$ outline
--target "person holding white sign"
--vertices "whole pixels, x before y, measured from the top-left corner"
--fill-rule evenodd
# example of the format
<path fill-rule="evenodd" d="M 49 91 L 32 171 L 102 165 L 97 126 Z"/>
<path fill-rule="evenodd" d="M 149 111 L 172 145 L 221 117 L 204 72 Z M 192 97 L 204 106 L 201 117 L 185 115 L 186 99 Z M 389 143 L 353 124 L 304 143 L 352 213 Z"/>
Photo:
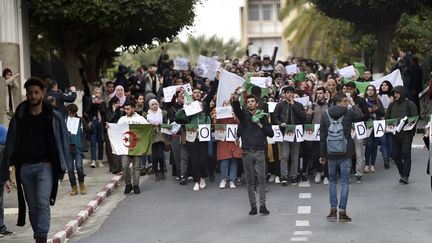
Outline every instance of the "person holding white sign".
<path fill-rule="evenodd" d="M 377 94 L 376 89 L 374 85 L 367 85 L 366 91 L 364 95 L 370 115 L 370 120 L 381 120 L 385 115 L 384 108 Z M 377 155 L 378 145 L 380 138 L 370 135 L 366 140 L 365 159 L 365 163 L 364 172 L 367 173 L 371 172 L 374 173 L 375 171 L 375 164 Z M 384 158 L 384 164 L 388 163 L 388 158 Z"/>
<path fill-rule="evenodd" d="M 404 184 L 408 184 L 411 168 L 411 147 L 416 128 L 409 131 L 401 131 L 392 135 L 392 142 L 393 158 L 395 162 L 399 172 L 400 178 L 399 183 Z M 416 107 L 415 103 L 407 99 L 405 95 L 405 90 L 403 86 L 397 86 L 393 88 L 393 92 L 394 102 L 390 104 L 386 112 L 385 119 L 390 119 L 416 116 L 418 115 L 417 107 Z"/>
<path fill-rule="evenodd" d="M 258 190 L 260 206 L 259 212 L 264 215 L 268 215 L 270 213 L 266 206 L 266 185 L 265 162 L 265 150 L 267 146 L 267 137 L 273 137 L 274 133 L 267 116 L 258 117 L 258 115 L 263 112 L 257 112 L 257 98 L 252 95 L 246 96 L 246 109 L 241 109 L 240 105 L 238 88 L 234 94 L 232 94 L 232 104 L 236 117 L 240 120 L 239 134 L 242 140 L 243 158 L 243 162 L 244 170 L 248 192 L 249 201 L 251 208 L 249 215 L 255 215 L 258 213 L 256 204 L 255 191 L 256 186 L 255 177 L 257 174 L 259 186 Z"/>
<path fill-rule="evenodd" d="M 281 131 L 285 134 L 285 128 L 289 125 L 294 125 L 303 124 L 306 118 L 306 114 L 302 104 L 294 100 L 294 93 L 295 89 L 291 86 L 288 86 L 283 89 L 285 96 L 285 100 L 278 103 L 273 114 L 273 122 L 281 127 Z M 282 158 L 280 162 L 281 178 L 281 185 L 285 187 L 288 183 L 289 176 L 292 185 L 297 185 L 299 173 L 298 169 L 299 163 L 300 144 L 297 140 L 293 142 L 284 141 L 281 146 L 282 146 Z M 290 172 L 288 169 L 288 155 L 291 159 Z"/>

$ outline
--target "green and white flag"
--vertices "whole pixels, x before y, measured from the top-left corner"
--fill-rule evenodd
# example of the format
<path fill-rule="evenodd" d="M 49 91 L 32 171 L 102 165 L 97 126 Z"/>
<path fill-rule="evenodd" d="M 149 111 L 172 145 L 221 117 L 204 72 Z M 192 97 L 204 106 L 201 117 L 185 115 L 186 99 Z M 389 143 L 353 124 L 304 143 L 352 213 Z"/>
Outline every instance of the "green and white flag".
<path fill-rule="evenodd" d="M 114 124 L 110 123 L 108 130 L 109 139 L 112 147 L 113 154 L 120 155 L 138 156 L 147 155 L 151 154 L 152 146 L 152 141 L 153 129 L 152 125 L 146 124 Z"/>
<path fill-rule="evenodd" d="M 396 128 L 398 124 L 398 119 L 387 119 L 386 121 L 385 119 L 386 128 L 386 132 L 390 133 L 394 133 L 396 130 Z"/>
<path fill-rule="evenodd" d="M 296 133 L 296 125 L 287 125 L 285 128 L 285 134 L 283 140 L 286 141 L 290 142 L 294 142 L 294 138 L 296 137 L 295 131 Z"/>
<path fill-rule="evenodd" d="M 408 131 L 412 130 L 415 126 L 419 118 L 419 116 L 415 116 L 413 117 L 408 117 L 408 120 L 406 125 L 404 126 L 403 131 Z"/>

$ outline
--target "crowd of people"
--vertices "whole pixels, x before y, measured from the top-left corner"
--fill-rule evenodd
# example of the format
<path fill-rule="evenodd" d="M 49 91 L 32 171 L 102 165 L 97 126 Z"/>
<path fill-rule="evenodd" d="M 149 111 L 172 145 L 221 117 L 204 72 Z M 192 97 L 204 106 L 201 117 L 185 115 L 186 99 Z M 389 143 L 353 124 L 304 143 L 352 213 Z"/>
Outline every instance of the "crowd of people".
<path fill-rule="evenodd" d="M 230 99 L 223 102 L 225 107 L 232 107 L 233 118 L 216 119 L 216 95 L 220 79 L 219 73 L 213 80 L 197 76 L 196 69 L 191 66 L 186 70 L 175 70 L 173 60 L 163 51 L 157 64 L 143 65 L 135 69 L 120 64 L 114 80 L 105 82 L 103 86 L 91 89 L 86 85 L 81 108 L 73 103 L 78 96 L 73 86 L 65 92 L 60 91 L 54 77 L 33 78 L 26 81 L 27 100 L 18 106 L 10 127 L 3 158 L 0 183 L 10 180 L 8 166 L 13 165 L 17 166 L 17 183 L 22 183 L 36 240 L 45 242 L 49 227 L 49 205 L 54 203 L 59 172 L 67 170 L 71 188 L 70 195 L 85 194 L 83 159 L 89 143 L 91 168 L 104 167 L 104 152 L 111 173 L 124 175 L 126 183 L 124 193 L 140 194 L 139 177 L 151 173 L 157 182 L 165 179 L 170 165 L 172 174 L 181 186 L 192 182 L 194 191 L 204 190 L 209 182 L 219 178 L 219 188 L 235 188 L 245 182 L 247 186 L 252 215 L 257 214 L 255 191 L 259 192 L 260 214 L 269 215 L 266 205 L 266 183 L 274 183 L 283 186 L 294 185 L 310 179 L 316 183 L 330 184 L 331 209 L 328 220 L 338 219 L 336 213 L 339 205 L 339 219 L 346 222 L 351 220 L 345 213 L 348 196 L 347 187 L 353 173 L 356 183 L 363 183 L 363 173 L 373 173 L 381 167 L 376 166 L 378 147 L 384 161 L 382 168 L 389 169 L 393 162 L 397 166 L 401 184 L 409 184 L 411 164 L 411 146 L 415 130 L 390 133 L 378 138 L 373 136 L 363 139 L 351 138 L 351 126 L 352 122 L 391 119 L 418 116 L 419 107 L 417 94 L 421 80 L 417 71 L 418 59 L 414 57 L 410 58 L 402 51 L 393 68 L 400 69 L 404 80 L 404 86 L 393 86 L 390 81 L 383 81 L 378 88 L 370 84 L 364 93 L 360 93 L 354 81 L 365 82 L 373 81 L 372 71 L 367 69 L 347 83 L 340 74 L 336 62 L 329 65 L 312 59 L 292 58 L 285 62 L 274 62 L 274 57 L 253 54 L 242 59 L 219 59 L 222 69 L 242 77 L 249 75 L 261 77 L 270 77 L 272 81 L 265 92 L 258 86 L 253 86 L 249 93 L 239 86 L 231 95 Z M 126 124 L 152 124 L 152 155 L 137 156 L 115 155 L 107 132 L 111 123 Z M 278 125 L 283 133 L 288 125 L 321 124 L 321 141 L 297 141 L 268 144 L 267 137 L 273 137 L 272 125 Z M 192 128 L 200 124 L 238 124 L 237 141 L 218 141 L 200 142 L 198 137 L 187 138 Z M 165 99 L 163 89 L 170 86 L 190 84 L 192 91 L 190 96 L 183 88 L 178 88 L 170 101 Z M 184 105 L 189 99 L 200 102 L 203 111 L 193 115 L 186 115 Z M 329 138 L 338 135 L 336 129 L 340 124 L 344 149 L 332 153 L 329 149 L 335 141 Z M 163 124 L 174 123 L 182 125 L 179 130 L 169 135 L 162 132 Z M 341 176 L 342 188 L 341 202 L 337 202 L 336 192 L 337 170 Z M 79 120 L 78 131 L 72 132 L 67 124 L 75 119 Z M 297 64 L 296 73 L 287 73 L 286 65 Z M 308 96 L 308 105 L 304 105 L 295 99 Z M 34 184 L 39 172 L 48 177 Z M 268 102 L 277 102 L 276 107 L 270 112 Z M 24 199 L 21 195 L 20 209 L 26 209 L 22 204 Z M 75 168 L 78 174 L 78 186 L 74 172 Z M 80 108 L 83 115 L 78 117 Z"/>

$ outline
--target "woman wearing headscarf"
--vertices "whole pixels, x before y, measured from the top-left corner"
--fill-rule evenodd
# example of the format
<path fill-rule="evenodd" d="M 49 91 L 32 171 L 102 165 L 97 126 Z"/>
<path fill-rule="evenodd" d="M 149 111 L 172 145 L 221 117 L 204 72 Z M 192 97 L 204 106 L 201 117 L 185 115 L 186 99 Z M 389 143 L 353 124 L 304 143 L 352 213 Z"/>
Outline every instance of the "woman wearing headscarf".
<path fill-rule="evenodd" d="M 162 110 L 159 106 L 159 104 L 156 99 L 151 99 L 149 102 L 149 108 L 147 112 L 147 121 L 153 125 L 153 130 L 152 153 L 152 159 L 153 169 L 155 173 L 155 181 L 165 180 L 164 168 L 165 170 L 164 159 L 164 152 L 165 144 L 167 140 L 165 135 L 161 131 L 161 124 L 167 122 L 167 112 Z"/>
<path fill-rule="evenodd" d="M 125 91 L 123 87 L 124 86 L 119 85 L 118 84 L 115 88 L 114 92 L 111 94 L 109 98 L 111 99 L 114 95 L 115 96 L 119 99 L 120 103 L 120 106 L 124 106 L 123 105 L 126 99 Z"/>

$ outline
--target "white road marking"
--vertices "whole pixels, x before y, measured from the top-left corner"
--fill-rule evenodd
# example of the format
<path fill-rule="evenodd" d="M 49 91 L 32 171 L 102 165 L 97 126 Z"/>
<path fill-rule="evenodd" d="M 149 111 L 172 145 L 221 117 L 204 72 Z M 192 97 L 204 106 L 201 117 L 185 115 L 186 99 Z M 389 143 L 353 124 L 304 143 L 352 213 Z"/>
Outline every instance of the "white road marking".
<path fill-rule="evenodd" d="M 311 206 L 298 206 L 298 214 L 311 214 Z"/>
<path fill-rule="evenodd" d="M 294 231 L 294 236 L 301 236 L 312 235 L 312 232 L 310 231 Z"/>
<path fill-rule="evenodd" d="M 304 181 L 300 182 L 299 185 L 298 183 L 299 187 L 310 187 L 310 183 L 311 182 L 307 181 L 302 182 Z"/>
<path fill-rule="evenodd" d="M 296 226 L 299 227 L 309 227 L 310 225 L 310 224 L 309 220 L 296 220 Z"/>
<path fill-rule="evenodd" d="M 299 193 L 299 198 L 302 199 L 310 199 L 311 197 L 311 193 Z"/>
<path fill-rule="evenodd" d="M 295 242 L 303 242 L 308 241 L 308 237 L 292 237 L 291 236 L 290 241 Z"/>

